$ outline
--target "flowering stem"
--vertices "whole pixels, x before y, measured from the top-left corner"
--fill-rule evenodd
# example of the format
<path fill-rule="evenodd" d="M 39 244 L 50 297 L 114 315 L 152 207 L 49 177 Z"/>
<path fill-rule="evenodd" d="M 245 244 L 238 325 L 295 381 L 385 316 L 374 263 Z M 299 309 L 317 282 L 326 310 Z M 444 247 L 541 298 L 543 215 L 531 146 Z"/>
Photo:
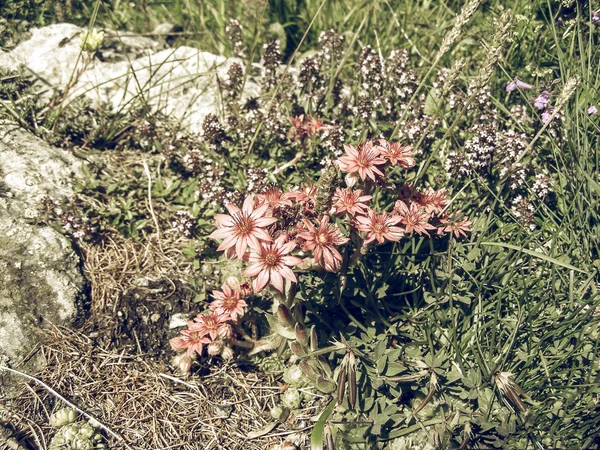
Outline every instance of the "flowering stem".
<path fill-rule="evenodd" d="M 298 45 L 292 54 L 285 68 L 277 85 L 276 85 L 270 100 L 265 110 L 270 111 L 282 86 L 282 82 L 285 78 L 296 56 L 309 33 L 313 25 L 327 1 L 323 0 L 320 5 L 308 26 Z M 261 129 L 265 121 L 260 121 L 250 143 L 242 159 L 246 158 L 251 152 Z"/>

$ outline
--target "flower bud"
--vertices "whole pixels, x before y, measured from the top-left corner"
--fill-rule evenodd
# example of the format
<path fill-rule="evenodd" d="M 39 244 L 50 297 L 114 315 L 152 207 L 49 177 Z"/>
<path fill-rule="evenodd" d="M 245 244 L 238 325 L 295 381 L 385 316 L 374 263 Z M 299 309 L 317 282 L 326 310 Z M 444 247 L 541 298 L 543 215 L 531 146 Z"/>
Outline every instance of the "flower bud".
<path fill-rule="evenodd" d="M 307 355 L 303 348 L 298 342 L 294 341 L 289 343 L 290 347 L 291 350 L 293 354 L 301 358 L 306 357 Z"/>
<path fill-rule="evenodd" d="M 307 331 L 305 326 L 300 323 L 296 323 L 295 328 L 296 340 L 303 346 L 307 346 L 309 342 L 309 339 Z"/>
<path fill-rule="evenodd" d="M 225 284 L 229 286 L 230 288 L 234 290 L 238 290 L 240 287 L 240 282 L 237 277 L 233 276 L 231 276 L 226 279 Z"/>
<path fill-rule="evenodd" d="M 289 310 L 285 305 L 281 304 L 278 306 L 277 313 L 277 318 L 280 324 L 285 327 L 293 327 L 295 323 L 295 322 Z"/>
<path fill-rule="evenodd" d="M 252 295 L 253 291 L 251 283 L 247 281 L 242 281 L 244 282 L 240 282 L 239 289 L 240 293 L 240 297 L 243 298 L 250 297 L 248 296 Z"/>
<path fill-rule="evenodd" d="M 177 367 L 184 373 L 189 373 L 191 366 L 192 361 L 191 357 L 186 354 L 188 353 L 181 353 L 179 354 L 173 358 L 173 365 Z"/>
<path fill-rule="evenodd" d="M 218 335 L 222 338 L 231 338 L 233 335 L 233 328 L 231 324 L 227 323 L 219 325 L 219 326 L 217 330 Z"/>
<path fill-rule="evenodd" d="M 355 186 L 359 179 L 357 175 L 352 173 L 348 173 L 345 177 L 345 182 L 348 188 L 351 188 Z"/>
<path fill-rule="evenodd" d="M 214 356 L 219 355 L 221 352 L 222 346 L 222 342 L 218 341 L 214 341 L 207 345 L 207 351 L 209 355 Z"/>
<path fill-rule="evenodd" d="M 230 360 L 233 359 L 234 355 L 234 352 L 232 348 L 228 346 L 224 346 L 222 350 L 221 351 L 221 357 L 226 360 Z"/>

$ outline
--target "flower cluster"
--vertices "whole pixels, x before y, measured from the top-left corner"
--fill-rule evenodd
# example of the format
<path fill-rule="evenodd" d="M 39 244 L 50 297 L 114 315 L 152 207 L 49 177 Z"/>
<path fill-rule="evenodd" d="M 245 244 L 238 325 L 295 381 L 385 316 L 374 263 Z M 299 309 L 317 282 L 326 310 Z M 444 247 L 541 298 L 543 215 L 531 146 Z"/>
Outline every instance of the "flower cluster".
<path fill-rule="evenodd" d="M 555 107 L 552 103 L 553 97 L 549 91 L 541 89 L 538 95 L 518 104 L 511 105 L 504 129 L 499 118 L 503 113 L 499 112 L 491 101 L 490 90 L 484 86 L 477 91 L 469 89 L 463 100 L 459 95 L 457 102 L 462 102 L 467 111 L 467 125 L 471 132 L 460 149 L 451 149 L 445 161 L 447 176 L 461 178 L 474 175 L 480 179 L 503 180 L 500 186 L 505 186 L 509 204 L 517 218 L 528 228 L 535 227 L 532 202 L 536 199 L 543 199 L 552 189 L 551 177 L 539 171 L 540 159 L 528 146 L 537 129 L 545 126 L 549 135 L 555 137 L 564 132 L 560 126 L 562 118 L 561 113 L 555 113 Z M 526 91 L 533 90 L 535 87 L 515 77 L 506 86 L 506 91 L 510 93 L 517 90 Z M 539 118 L 531 117 L 528 111 L 540 111 Z M 524 97 L 510 94 L 510 98 L 518 101 Z M 470 104 L 465 102 L 470 98 Z"/>
<path fill-rule="evenodd" d="M 315 119 L 307 115 L 303 114 L 299 116 L 291 118 L 291 126 L 288 133 L 288 137 L 292 142 L 303 141 L 304 139 L 313 137 L 320 131 L 327 128 L 324 124 L 322 120 Z"/>
<path fill-rule="evenodd" d="M 281 61 L 280 42 L 277 40 L 271 40 L 263 45 L 263 59 L 264 73 L 263 86 L 266 91 L 272 90 L 277 85 L 277 74 Z"/>
<path fill-rule="evenodd" d="M 245 283 L 241 283 L 233 277 L 222 286 L 223 291 L 213 290 L 214 299 L 210 304 L 208 310 L 198 315 L 192 320 L 188 321 L 186 329 L 180 330 L 180 335 L 171 339 L 170 344 L 174 351 L 185 350 L 185 354 L 178 359 L 178 364 L 184 372 L 189 371 L 192 357 L 196 355 L 201 356 L 205 347 L 208 354 L 212 356 L 220 355 L 228 360 L 233 356 L 233 352 L 227 341 L 233 337 L 234 331 L 233 324 L 237 322 L 244 314 L 247 304 L 245 300 L 251 293 L 249 285 Z"/>
<path fill-rule="evenodd" d="M 174 231 L 182 235 L 187 238 L 192 237 L 195 231 L 196 223 L 196 218 L 190 213 L 184 210 L 181 210 L 176 212 L 174 219 L 172 219 L 171 224 Z"/>
<path fill-rule="evenodd" d="M 226 24 L 225 30 L 229 43 L 232 54 L 237 57 L 241 58 L 245 58 L 245 50 L 243 40 L 243 29 L 239 21 L 231 18 L 227 26 Z"/>
<path fill-rule="evenodd" d="M 401 190 L 392 212 L 372 210 L 368 203 L 373 197 L 367 193 L 383 182 L 385 169 L 396 167 L 406 169 L 415 165 L 411 148 L 382 140 L 361 142 L 357 147 L 345 145 L 346 154 L 335 161 L 334 166 L 346 173 L 346 189 L 338 188 L 328 196 L 320 192 L 321 186 L 308 184 L 284 193 L 274 186 L 267 187 L 261 194 L 247 196 L 241 208 L 231 204 L 225 205 L 229 214 L 217 214 L 215 218 L 217 229 L 208 237 L 222 241 L 216 250 L 225 252 L 227 258 L 243 260 L 249 264 L 242 275 L 252 279 L 252 285 L 256 294 L 271 285 L 280 292 L 284 292 L 284 279 L 296 284 L 297 279 L 292 269 L 305 261 L 292 254 L 296 249 L 311 252 L 314 265 L 330 272 L 339 271 L 343 258 L 339 248 L 349 242 L 338 223 L 331 221 L 333 216 L 367 245 L 373 242 L 398 241 L 407 234 L 414 233 L 427 235 L 435 229 L 437 234 L 454 233 L 457 237 L 470 230 L 470 222 L 448 216 L 445 211 L 448 204 L 445 189 L 438 191 L 431 189 L 419 192 L 411 188 Z M 362 189 L 352 190 L 360 182 L 364 184 Z M 323 210 L 322 203 L 327 205 Z"/>
<path fill-rule="evenodd" d="M 97 230 L 91 224 L 87 217 L 82 217 L 76 212 L 77 210 L 75 207 L 79 200 L 76 195 L 69 201 L 61 201 L 48 197 L 41 198 L 41 210 L 48 218 L 56 221 L 61 224 L 65 233 L 72 236 L 75 240 L 92 240 Z"/>
<path fill-rule="evenodd" d="M 205 140 L 213 144 L 219 144 L 225 137 L 225 132 L 220 123 L 218 118 L 215 114 L 209 113 L 204 117 L 202 126 L 203 132 L 203 136 Z"/>
<path fill-rule="evenodd" d="M 409 234 L 430 235 L 452 234 L 458 238 L 469 232 L 471 223 L 459 212 L 449 216 L 447 212 L 449 201 L 445 189 L 435 190 L 431 188 L 420 191 L 409 185 L 400 188 L 386 181 L 386 172 L 411 168 L 415 163 L 411 147 L 379 139 L 374 141 L 361 142 L 358 146 L 345 145 L 345 154 L 334 161 L 332 167 L 323 172 L 319 184 L 304 184 L 285 192 L 273 185 L 268 185 L 259 193 L 248 193 L 240 208 L 231 202 L 226 204 L 227 213 L 215 214 L 216 229 L 208 236 L 219 241 L 217 251 L 222 251 L 227 258 L 242 261 L 245 265 L 242 274 L 244 281 L 228 280 L 220 290 L 213 291 L 214 299 L 206 311 L 197 316 L 170 342 L 173 349 L 186 351 L 177 357 L 177 364 L 185 371 L 189 371 L 192 356 L 203 354 L 205 347 L 209 355 L 220 355 L 229 359 L 233 354 L 231 347 L 234 332 L 247 304 L 245 299 L 253 293 L 257 294 L 272 286 L 275 293 L 286 294 L 286 284 L 298 283 L 297 269 L 339 272 L 346 257 L 350 265 L 372 245 L 397 242 Z M 377 189 L 392 189 L 397 197 L 389 212 L 370 204 Z M 313 119 L 297 118 L 299 128 L 303 127 Z M 345 175 L 346 187 L 340 187 L 341 172 Z M 352 246 L 357 246 L 353 255 Z"/>
<path fill-rule="evenodd" d="M 331 29 L 332 30 L 323 31 L 319 36 L 318 40 L 323 58 L 331 64 L 336 64 L 341 59 L 344 47 L 344 36 Z"/>

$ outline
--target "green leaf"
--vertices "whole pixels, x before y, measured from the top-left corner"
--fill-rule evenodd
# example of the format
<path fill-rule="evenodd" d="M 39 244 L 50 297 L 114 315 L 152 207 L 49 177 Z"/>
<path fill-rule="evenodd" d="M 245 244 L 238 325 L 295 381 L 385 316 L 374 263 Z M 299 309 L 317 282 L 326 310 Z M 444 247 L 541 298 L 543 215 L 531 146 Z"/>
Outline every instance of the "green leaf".
<path fill-rule="evenodd" d="M 387 359 L 387 355 L 382 355 L 377 361 L 377 370 L 379 374 L 383 374 L 385 372 L 388 360 Z"/>
<path fill-rule="evenodd" d="M 327 420 L 331 414 L 334 409 L 336 404 L 336 400 L 332 399 L 326 409 L 322 412 L 313 429 L 311 435 L 311 450 L 323 450 L 323 443 L 324 427 Z"/>
<path fill-rule="evenodd" d="M 527 249 L 514 245 L 510 244 L 495 242 L 481 242 L 481 245 L 501 247 L 511 249 L 522 252 L 529 255 L 565 268 L 579 272 L 587 274 L 587 272 L 571 265 L 554 258 L 548 256 L 543 254 L 543 253 Z"/>
<path fill-rule="evenodd" d="M 385 371 L 385 375 L 388 376 L 393 376 L 397 375 L 405 370 L 406 370 L 406 366 L 402 364 L 394 362 L 389 362 Z"/>

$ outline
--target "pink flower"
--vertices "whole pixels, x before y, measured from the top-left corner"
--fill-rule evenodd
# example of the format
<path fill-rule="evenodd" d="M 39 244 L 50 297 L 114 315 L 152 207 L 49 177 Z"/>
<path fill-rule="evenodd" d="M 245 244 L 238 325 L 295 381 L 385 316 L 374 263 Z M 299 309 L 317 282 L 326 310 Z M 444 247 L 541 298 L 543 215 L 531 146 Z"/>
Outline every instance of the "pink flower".
<path fill-rule="evenodd" d="M 322 120 L 315 119 L 303 114 L 296 117 L 291 117 L 290 119 L 292 123 L 288 136 L 293 141 L 315 136 L 319 130 L 329 127 L 324 125 Z"/>
<path fill-rule="evenodd" d="M 440 222 L 441 224 L 437 231 L 438 234 L 447 233 L 453 233 L 457 239 L 461 235 L 467 238 L 466 232 L 472 231 L 470 227 L 472 222 L 467 220 L 462 216 L 461 211 L 457 211 L 452 218 L 448 217 L 442 218 Z"/>
<path fill-rule="evenodd" d="M 350 145 L 343 145 L 347 155 L 341 157 L 336 161 L 338 166 L 343 172 L 352 173 L 358 173 L 360 177 L 363 181 L 368 177 L 375 181 L 377 176 L 385 176 L 376 166 L 386 164 L 386 160 L 380 156 L 380 147 L 373 145 L 371 141 L 362 143 L 356 148 Z"/>
<path fill-rule="evenodd" d="M 409 146 L 403 146 L 398 143 L 390 143 L 384 140 L 381 140 L 381 148 L 380 155 L 387 159 L 393 165 L 399 165 L 404 168 L 410 168 L 415 165 L 415 161 L 413 157 L 413 147 Z"/>
<path fill-rule="evenodd" d="M 534 106 L 540 110 L 541 110 L 545 109 L 548 105 L 551 97 L 551 94 L 547 91 L 542 91 L 539 95 L 535 100 L 534 102 Z"/>
<path fill-rule="evenodd" d="M 346 243 L 350 239 L 343 237 L 340 229 L 334 225 L 329 225 L 329 216 L 325 214 L 322 218 L 318 229 L 308 220 L 304 218 L 303 222 L 308 231 L 300 233 L 298 237 L 305 240 L 303 247 L 304 249 L 313 251 L 314 260 L 328 271 L 337 272 L 343 257 L 335 247 Z"/>
<path fill-rule="evenodd" d="M 243 276 L 254 277 L 253 286 L 256 293 L 264 289 L 269 282 L 277 289 L 283 293 L 283 277 L 292 282 L 298 282 L 292 270 L 287 266 L 294 266 L 300 264 L 302 259 L 292 256 L 287 256 L 296 246 L 296 241 L 291 241 L 286 243 L 286 236 L 282 235 L 276 239 L 274 243 L 262 244 L 259 250 L 251 252 L 249 257 L 250 265 L 243 271 Z"/>
<path fill-rule="evenodd" d="M 377 213 L 376 211 L 369 209 L 367 217 L 361 216 L 356 217 L 357 225 L 357 230 L 368 233 L 365 242 L 363 243 L 368 244 L 376 239 L 379 243 L 383 243 L 385 239 L 396 242 L 400 240 L 404 235 L 403 229 L 394 225 L 399 224 L 401 217 L 397 215 L 391 215 L 386 212 Z"/>
<path fill-rule="evenodd" d="M 229 317 L 232 321 L 237 321 L 238 317 L 244 316 L 244 308 L 247 304 L 244 299 L 240 298 L 241 294 L 239 290 L 232 290 L 227 284 L 223 284 L 223 291 L 216 290 L 212 292 L 215 299 L 208 307 L 217 314 Z"/>
<path fill-rule="evenodd" d="M 413 232 L 413 231 L 419 234 L 424 234 L 429 236 L 428 230 L 435 230 L 434 226 L 428 223 L 429 215 L 423 207 L 414 203 L 411 203 L 409 208 L 403 201 L 399 200 L 395 203 L 394 212 L 399 215 L 407 233 Z"/>
<path fill-rule="evenodd" d="M 291 191 L 286 194 L 288 198 L 294 200 L 299 203 L 304 205 L 312 203 L 313 207 L 316 203 L 316 196 L 318 188 L 315 184 L 302 184 L 300 189 Z"/>
<path fill-rule="evenodd" d="M 506 91 L 509 92 L 513 91 L 517 88 L 524 90 L 529 90 L 533 88 L 533 86 L 522 81 L 517 78 L 519 77 L 515 77 L 512 81 L 508 83 L 506 87 Z"/>
<path fill-rule="evenodd" d="M 238 258 L 242 259 L 248 247 L 254 250 L 258 250 L 260 246 L 259 240 L 269 242 L 273 241 L 271 237 L 264 228 L 274 223 L 278 219 L 268 216 L 270 213 L 269 205 L 264 204 L 255 209 L 254 202 L 254 196 L 251 194 L 245 199 L 242 210 L 232 204 L 225 205 L 231 215 L 217 214 L 216 219 L 217 229 L 208 236 L 214 239 L 224 239 L 217 249 L 219 251 L 227 250 L 235 247 L 235 252 Z"/>
<path fill-rule="evenodd" d="M 257 200 L 259 205 L 266 204 L 274 209 L 278 207 L 285 206 L 292 206 L 291 198 L 289 193 L 281 193 L 276 186 L 270 186 L 262 193 L 256 195 Z"/>
<path fill-rule="evenodd" d="M 366 214 L 368 206 L 362 202 L 365 202 L 373 198 L 368 195 L 362 196 L 362 190 L 351 191 L 350 189 L 343 189 L 337 188 L 332 199 L 334 212 L 332 213 L 335 215 L 340 215 L 345 212 L 353 217 L 356 214 Z"/>
<path fill-rule="evenodd" d="M 447 190 L 443 188 L 437 191 L 431 188 L 429 188 L 423 192 L 416 194 L 416 200 L 425 210 L 429 214 L 437 214 L 441 213 L 444 208 L 448 205 Z"/>
<path fill-rule="evenodd" d="M 545 124 L 549 122 L 554 112 L 554 108 L 548 108 L 542 113 L 541 117 L 541 121 Z"/>
<path fill-rule="evenodd" d="M 173 350 L 186 350 L 187 356 L 192 356 L 195 351 L 200 357 L 204 346 L 212 341 L 197 331 L 189 329 L 193 323 L 191 320 L 188 324 L 188 328 L 180 331 L 181 336 L 178 336 L 170 340 L 169 342 Z"/>
<path fill-rule="evenodd" d="M 598 110 L 596 106 L 595 105 L 591 105 L 587 110 L 588 115 L 596 115 L 598 114 Z"/>
<path fill-rule="evenodd" d="M 227 337 L 231 332 L 231 326 L 227 323 L 230 319 L 227 315 L 219 314 L 215 311 L 207 311 L 197 316 L 187 327 L 192 331 L 196 331 L 203 336 L 209 335 L 212 342 L 219 337 Z"/>

